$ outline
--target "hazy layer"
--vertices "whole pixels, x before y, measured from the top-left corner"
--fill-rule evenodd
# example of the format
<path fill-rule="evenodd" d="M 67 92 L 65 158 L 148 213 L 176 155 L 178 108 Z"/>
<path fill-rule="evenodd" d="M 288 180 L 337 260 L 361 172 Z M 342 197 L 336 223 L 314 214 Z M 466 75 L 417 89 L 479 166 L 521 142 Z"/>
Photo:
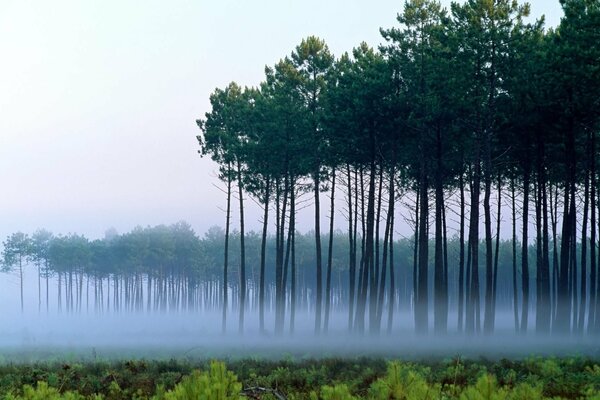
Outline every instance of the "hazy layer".
<path fill-rule="evenodd" d="M 237 333 L 236 314 L 230 317 L 228 333 L 221 334 L 220 312 L 195 314 L 159 315 L 126 314 L 118 315 L 57 315 L 23 316 L 16 314 L 5 314 L 0 332 L 0 352 L 6 361 L 27 361 L 51 359 L 136 358 L 200 358 L 211 357 L 230 358 L 253 357 L 281 358 L 288 357 L 352 357 L 363 356 L 396 357 L 412 359 L 460 357 L 477 358 L 522 358 L 537 355 L 574 355 L 600 357 L 600 346 L 595 338 L 583 337 L 537 337 L 531 332 L 524 336 L 514 335 L 510 321 L 510 313 L 500 313 L 495 335 L 490 337 L 476 336 L 468 338 L 451 331 L 445 338 L 432 335 L 418 337 L 413 333 L 411 317 L 408 313 L 398 314 L 392 335 L 382 333 L 376 336 L 348 334 L 346 330 L 346 313 L 333 313 L 330 333 L 315 337 L 313 333 L 313 316 L 302 312 L 297 317 L 295 334 L 276 337 L 270 333 L 258 334 L 257 314 L 249 313 L 246 317 L 246 331 L 242 337 Z M 269 315 L 266 326 L 273 326 Z"/>

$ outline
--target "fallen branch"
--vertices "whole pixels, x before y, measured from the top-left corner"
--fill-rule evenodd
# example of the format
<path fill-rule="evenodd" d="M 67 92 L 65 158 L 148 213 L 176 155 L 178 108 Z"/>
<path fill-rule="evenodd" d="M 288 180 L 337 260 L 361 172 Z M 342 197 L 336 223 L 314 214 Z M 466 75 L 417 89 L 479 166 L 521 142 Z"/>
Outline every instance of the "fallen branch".
<path fill-rule="evenodd" d="M 279 400 L 288 400 L 282 393 L 275 389 L 260 387 L 249 387 L 243 390 L 242 390 L 241 394 L 256 399 L 260 399 L 260 394 L 269 393 L 275 396 Z"/>

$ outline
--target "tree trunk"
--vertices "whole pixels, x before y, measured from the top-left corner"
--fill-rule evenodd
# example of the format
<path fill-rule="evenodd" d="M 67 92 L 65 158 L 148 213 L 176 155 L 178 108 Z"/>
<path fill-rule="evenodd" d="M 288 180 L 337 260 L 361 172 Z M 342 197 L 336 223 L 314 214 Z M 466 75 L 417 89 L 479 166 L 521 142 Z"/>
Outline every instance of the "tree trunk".
<path fill-rule="evenodd" d="M 223 294 L 222 317 L 222 333 L 226 333 L 228 304 L 228 264 L 229 244 L 230 228 L 231 206 L 231 196 L 232 176 L 231 164 L 228 162 L 227 175 L 227 194 L 226 217 L 225 235 L 224 252 L 223 282 Z"/>
<path fill-rule="evenodd" d="M 335 199 L 335 188 L 336 172 L 333 168 L 332 175 L 330 202 L 330 223 L 329 230 L 328 253 L 326 280 L 325 305 L 324 325 L 323 330 L 325 334 L 328 332 L 329 322 L 329 318 L 331 303 L 331 278 L 333 255 L 333 239 L 334 227 Z"/>
<path fill-rule="evenodd" d="M 347 183 L 348 198 L 347 202 L 348 206 L 348 230 L 349 252 L 349 289 L 348 312 L 348 330 L 351 331 L 353 324 L 353 318 L 355 297 L 356 275 L 356 255 L 354 250 L 355 248 L 353 232 L 354 232 L 353 223 L 352 189 L 350 164 L 346 164 L 346 168 L 348 180 Z"/>
<path fill-rule="evenodd" d="M 580 295 L 580 303 L 578 320 L 577 331 L 579 334 L 583 334 L 584 330 L 587 293 L 587 280 L 586 282 L 587 274 L 587 229 L 589 206 L 589 169 L 586 165 L 584 189 L 584 202 L 581 243 L 581 250 Z"/>
<path fill-rule="evenodd" d="M 387 332 L 389 336 L 392 332 L 395 297 L 395 283 L 394 260 L 394 233 L 395 189 L 394 179 L 395 175 L 394 164 L 392 164 L 392 169 L 390 183 L 390 201 L 388 210 L 389 218 L 389 259 L 390 281 L 389 290 Z M 395 160 L 395 146 L 394 148 L 394 162 Z"/>
<path fill-rule="evenodd" d="M 491 331 L 493 332 L 495 328 L 495 318 L 496 312 L 498 271 L 499 263 L 500 241 L 501 216 L 502 202 L 502 183 L 501 178 L 499 175 L 497 185 L 498 194 L 497 201 L 497 209 L 496 232 L 496 239 L 494 255 L 494 261 L 492 295 L 492 305 L 491 310 L 492 314 L 491 323 L 492 324 Z"/>
<path fill-rule="evenodd" d="M 464 321 L 464 304 L 465 268 L 464 262 L 465 260 L 465 248 L 464 244 L 465 232 L 465 203 L 464 182 L 463 173 L 461 172 L 459 176 L 460 204 L 460 216 L 459 239 L 459 266 L 458 289 L 458 320 L 457 324 L 459 333 L 463 331 Z"/>
<path fill-rule="evenodd" d="M 516 333 L 520 332 L 519 323 L 519 305 L 518 298 L 517 275 L 517 246 L 516 223 L 516 216 L 515 193 L 515 187 L 514 176 L 511 180 L 511 187 L 512 231 L 512 277 L 513 299 L 513 303 L 514 325 Z"/>
<path fill-rule="evenodd" d="M 321 324 L 322 318 L 321 314 L 322 300 L 322 252 L 321 245 L 320 222 L 320 176 L 319 167 L 318 165 L 314 175 L 314 190 L 315 212 L 314 220 L 315 226 L 316 263 L 316 292 L 315 315 L 315 327 L 314 331 L 316 335 L 319 335 L 321 331 Z"/>
<path fill-rule="evenodd" d="M 297 296 L 296 292 L 297 280 L 295 249 L 295 218 L 296 214 L 295 205 L 295 187 L 292 187 L 290 194 L 290 221 L 291 243 L 291 267 L 290 308 L 290 334 L 294 334 L 295 324 L 296 302 Z"/>
<path fill-rule="evenodd" d="M 239 200 L 240 222 L 240 282 L 239 305 L 239 333 L 242 334 L 244 330 L 244 314 L 245 310 L 246 288 L 245 254 L 244 212 L 242 184 L 241 165 L 239 159 L 237 165 L 238 190 Z"/>
<path fill-rule="evenodd" d="M 435 173 L 435 235 L 434 290 L 434 332 L 439 335 L 447 332 L 447 325 L 443 322 L 447 320 L 447 311 L 443 305 L 447 302 L 447 298 L 443 289 L 444 281 L 443 275 L 444 271 L 443 243 L 442 222 L 442 216 L 444 204 L 443 185 L 443 174 L 442 151 L 441 134 L 440 129 L 437 129 L 436 152 L 437 167 Z"/>
<path fill-rule="evenodd" d="M 265 274 L 266 252 L 266 247 L 268 224 L 270 189 L 270 178 L 267 176 L 265 184 L 265 192 L 263 204 L 264 204 L 263 225 L 261 244 L 259 288 L 259 328 L 261 333 L 264 333 L 264 328 L 265 324 L 264 320 L 265 296 Z"/>
<path fill-rule="evenodd" d="M 591 212 L 590 221 L 590 286 L 589 290 L 590 294 L 588 313 L 588 325 L 587 329 L 588 333 L 592 333 L 594 330 L 596 309 L 597 285 L 596 242 L 596 174 L 595 170 L 596 166 L 595 153 L 596 149 L 595 142 L 595 133 L 592 133 L 590 151 L 591 155 L 590 168 L 590 208 Z"/>
<path fill-rule="evenodd" d="M 521 255 L 522 281 L 522 307 L 520 328 L 520 332 L 523 334 L 527 333 L 529 302 L 529 275 L 528 252 L 528 227 L 529 223 L 528 219 L 529 213 L 529 192 L 530 188 L 529 179 L 529 169 L 526 168 L 523 179 L 524 180 L 523 185 L 524 185 L 523 192 L 523 208 L 522 206 L 523 213 L 522 222 L 523 226 L 522 231 L 522 251 Z"/>
<path fill-rule="evenodd" d="M 415 304 L 415 310 L 416 330 L 417 334 L 426 334 L 428 331 L 428 216 L 428 209 L 429 205 L 428 198 L 428 181 L 424 163 L 422 160 L 420 169 L 419 192 L 420 204 L 418 249 L 419 249 L 418 261 L 417 280 L 418 289 Z"/>

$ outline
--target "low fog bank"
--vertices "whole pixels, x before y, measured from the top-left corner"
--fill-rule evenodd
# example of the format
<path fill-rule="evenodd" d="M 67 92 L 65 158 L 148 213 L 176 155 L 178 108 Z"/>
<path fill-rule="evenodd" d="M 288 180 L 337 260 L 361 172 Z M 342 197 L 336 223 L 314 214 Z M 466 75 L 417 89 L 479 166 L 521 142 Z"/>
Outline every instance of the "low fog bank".
<path fill-rule="evenodd" d="M 497 332 L 492 336 L 479 336 L 466 337 L 454 331 L 443 337 L 433 335 L 417 336 L 414 332 L 411 313 L 399 314 L 392 334 L 383 331 L 378 335 L 357 335 L 346 332 L 347 313 L 334 313 L 328 334 L 313 335 L 314 317 L 306 313 L 297 315 L 295 335 L 274 336 L 272 330 L 260 335 L 257 315 L 247 314 L 244 335 L 239 334 L 235 314 L 228 319 L 228 330 L 224 335 L 221 331 L 221 313 L 180 313 L 159 315 L 127 314 L 114 314 L 82 316 L 72 315 L 35 315 L 5 314 L 0 329 L 0 361 L 26 361 L 66 359 L 92 360 L 97 359 L 154 358 L 232 358 L 255 357 L 273 358 L 338 357 L 355 357 L 366 356 L 411 359 L 460 357 L 473 358 L 521 358 L 538 355 L 600 357 L 600 345 L 595 337 L 566 336 L 536 336 L 533 331 L 524 336 L 514 334 L 509 313 L 498 315 Z M 273 326 L 273 320 L 269 315 L 266 326 Z"/>

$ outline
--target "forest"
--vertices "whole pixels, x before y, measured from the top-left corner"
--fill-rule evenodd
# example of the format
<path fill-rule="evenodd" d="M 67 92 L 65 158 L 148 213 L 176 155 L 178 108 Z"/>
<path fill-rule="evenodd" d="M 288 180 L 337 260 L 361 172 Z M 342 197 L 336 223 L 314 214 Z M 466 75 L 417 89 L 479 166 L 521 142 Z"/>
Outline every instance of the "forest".
<path fill-rule="evenodd" d="M 223 330 L 230 301 L 237 302 L 239 332 L 243 332 L 249 289 L 247 239 L 243 212 L 249 200 L 259 203 L 263 210 L 258 277 L 252 276 L 253 294 L 257 289 L 260 326 L 263 330 L 268 286 L 274 284 L 275 332 L 282 335 L 288 317 L 293 331 L 294 314 L 299 298 L 299 261 L 296 219 L 309 202 L 314 218 L 313 298 L 314 334 L 326 332 L 333 302 L 334 257 L 335 210 L 343 210 L 346 227 L 347 292 L 342 297 L 348 313 L 348 330 L 375 334 L 391 327 L 399 287 L 409 288 L 415 332 L 445 334 L 452 326 L 469 335 L 494 333 L 497 304 L 509 287 L 516 331 L 544 334 L 594 333 L 600 329 L 598 232 L 600 220 L 597 148 L 600 94 L 600 2 L 587 0 L 561 0 L 564 16 L 556 28 L 545 28 L 543 19 L 530 16 L 530 5 L 511 0 L 454 2 L 448 9 L 433 0 L 409 0 L 397 17 L 398 26 L 380 29 L 384 44 L 375 49 L 362 42 L 350 52 L 334 57 L 324 40 L 310 35 L 272 67 L 267 65 L 263 82 L 252 88 L 233 82 L 210 95 L 211 111 L 198 121 L 200 154 L 217 162 L 225 196 L 225 233 L 221 285 L 230 287 L 231 214 L 239 211 L 239 264 L 237 300 L 222 289 Z M 394 234 L 403 223 L 413 230 L 411 254 L 400 260 Z M 457 310 L 456 322 L 449 319 L 452 298 Z M 505 249 L 510 255 L 506 261 L 499 256 Z"/>
<path fill-rule="evenodd" d="M 224 277 L 222 267 L 225 235 L 224 229 L 214 226 L 202 238 L 198 236 L 186 222 L 180 222 L 168 226 L 140 227 L 122 234 L 109 229 L 103 239 L 91 240 L 81 235 L 55 235 L 46 230 L 39 230 L 30 235 L 19 232 L 10 235 L 3 243 L 2 262 L 3 272 L 15 275 L 18 280 L 21 312 L 41 312 L 51 316 L 57 313 L 76 316 L 143 312 L 150 315 L 168 314 L 217 314 L 223 311 Z M 395 289 L 391 300 L 385 297 L 385 303 L 392 301 L 396 314 L 386 321 L 386 329 L 408 331 L 413 325 L 403 326 L 393 318 L 413 312 L 414 307 L 413 288 L 414 238 L 399 238 L 394 241 Z M 293 334 L 296 312 L 314 314 L 316 284 L 314 277 L 314 232 L 303 234 L 296 231 L 295 240 L 296 264 L 296 301 L 290 313 L 289 328 Z M 323 294 L 330 299 L 330 313 L 351 317 L 347 301 L 349 294 L 349 239 L 347 233 L 337 230 L 332 235 L 332 270 L 329 291 Z M 513 302 L 512 272 L 513 248 L 511 239 L 499 242 L 497 310 L 516 315 L 521 305 Z M 259 316 L 260 301 L 258 285 L 261 257 L 261 233 L 246 232 L 246 264 L 248 268 L 246 314 Z M 227 292 L 232 301 L 227 311 L 237 310 L 239 298 L 240 233 L 236 230 L 230 233 L 231 242 L 227 283 Z M 457 292 L 459 270 L 456 264 L 448 264 L 450 330 L 456 330 L 458 301 Z M 274 268 L 265 269 L 265 314 L 273 315 L 277 298 Z M 276 261 L 276 237 L 269 235 L 266 241 L 266 265 L 273 266 Z M 451 258 L 460 255 L 460 241 L 454 236 L 447 240 L 447 251 Z M 528 252 L 530 275 L 535 272 L 535 244 L 530 244 Z M 33 296 L 24 295 L 24 286 L 34 287 Z M 352 331 L 352 325 L 336 326 L 335 331 L 345 330 Z M 286 308 L 292 308 L 291 297 L 287 295 Z M 536 288 L 531 287 L 533 297 Z M 323 326 L 329 326 L 329 318 Z M 326 234 L 323 241 L 329 242 Z"/>
<path fill-rule="evenodd" d="M 202 2 L 126 4 L 11 4 L 0 14 L 0 50 L 17 66 L 0 75 L 0 103 L 8 107 L 0 121 L 0 172 L 5 178 L 0 255 L 0 399 L 13 400 L 242 400 L 408 400 L 441 399 L 476 400 L 600 399 L 600 68 L 600 0 L 555 0 L 563 14 L 533 15 L 530 4 L 520 0 L 403 0 L 398 3 L 272 2 Z M 390 6 L 399 9 L 394 23 L 377 28 Z M 371 24 L 379 45 L 361 29 Z"/>
<path fill-rule="evenodd" d="M 323 40 L 311 35 L 274 65 L 265 67 L 264 81 L 255 87 L 244 87 L 234 82 L 210 94 L 211 111 L 197 121 L 199 153 L 217 163 L 223 194 L 224 228 L 213 227 L 200 238 L 187 223 L 136 228 L 122 235 L 110 229 L 103 239 L 91 240 L 78 234 L 56 235 L 43 229 L 30 234 L 18 232 L 6 237 L 2 254 L 2 270 L 16 273 L 20 283 L 20 308 L 24 311 L 24 268 L 36 272 L 37 298 L 27 308 L 64 313 L 154 312 L 210 311 L 221 315 L 221 330 L 244 332 L 246 318 L 257 318 L 260 333 L 294 334 L 297 312 L 313 315 L 315 335 L 328 333 L 333 313 L 345 315 L 344 330 L 353 334 L 393 332 L 399 313 L 410 313 L 412 321 L 405 328 L 420 334 L 491 334 L 496 331 L 497 313 L 511 313 L 511 332 L 546 334 L 595 334 L 600 331 L 599 263 L 600 191 L 596 141 L 600 125 L 600 2 L 589 0 L 562 0 L 564 15 L 558 27 L 546 29 L 543 18 L 529 16 L 529 4 L 506 0 L 454 2 L 448 10 L 434 0 L 409 0 L 397 17 L 398 27 L 380 28 L 383 44 L 375 49 L 364 43 L 336 58 Z M 261 208 L 261 231 L 246 231 L 244 213 L 249 201 Z M 296 230 L 297 216 L 315 221 L 309 233 Z M 234 314 L 238 320 L 234 329 L 226 324 Z"/>

